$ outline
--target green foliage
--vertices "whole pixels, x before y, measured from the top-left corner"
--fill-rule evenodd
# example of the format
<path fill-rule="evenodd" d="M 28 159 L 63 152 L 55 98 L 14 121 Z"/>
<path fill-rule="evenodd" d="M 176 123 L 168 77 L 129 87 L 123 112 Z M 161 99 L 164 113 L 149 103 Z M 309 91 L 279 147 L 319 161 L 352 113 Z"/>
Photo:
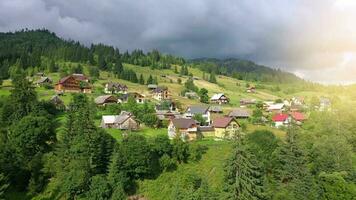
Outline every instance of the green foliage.
<path fill-rule="evenodd" d="M 121 150 L 124 156 L 125 162 L 123 168 L 127 173 L 130 178 L 134 179 L 143 178 L 149 176 L 151 172 L 151 168 L 150 167 L 152 155 L 150 149 L 149 145 L 145 137 L 141 135 L 135 134 L 129 134 L 128 136 L 124 138 L 121 146 Z"/>
<path fill-rule="evenodd" d="M 215 78 L 215 74 L 213 71 L 210 75 L 209 80 L 209 82 L 213 83 L 217 83 L 216 76 Z"/>
<path fill-rule="evenodd" d="M 176 167 L 176 163 L 175 160 L 172 159 L 169 155 L 165 154 L 159 159 L 159 162 L 160 166 L 163 171 L 169 171 L 175 168 Z"/>
<path fill-rule="evenodd" d="M 320 199 L 325 200 L 339 200 L 337 199 L 350 200 L 355 199 L 356 195 L 356 185 L 353 183 L 349 183 L 343 178 L 343 174 L 335 172 L 331 174 L 330 174 L 323 172 L 319 175 L 319 181 L 321 189 L 321 195 Z"/>
<path fill-rule="evenodd" d="M 225 167 L 225 174 L 224 181 L 225 179 L 224 192 L 224 199 L 235 199 L 242 200 L 259 199 L 263 198 L 262 189 L 262 178 L 260 174 L 259 169 L 258 163 L 256 159 L 252 153 L 248 150 L 246 145 L 245 140 L 241 135 L 237 135 L 237 137 L 234 142 L 234 146 L 233 150 L 232 155 L 227 161 Z"/>
<path fill-rule="evenodd" d="M 173 145 L 172 156 L 177 162 L 182 163 L 186 163 L 188 161 L 189 155 L 189 145 L 185 142 L 183 141 L 178 137 L 173 140 Z"/>
<path fill-rule="evenodd" d="M 209 101 L 208 90 L 204 88 L 201 88 L 198 93 L 198 94 L 200 98 L 200 102 L 205 103 L 209 103 Z"/>
<path fill-rule="evenodd" d="M 5 198 L 5 193 L 7 190 L 9 186 L 7 178 L 1 173 L 0 174 L 0 200 L 4 200 Z"/>
<path fill-rule="evenodd" d="M 200 125 L 204 126 L 207 122 L 206 123 L 206 118 L 201 115 L 203 114 L 195 114 L 193 117 L 193 119 L 199 122 L 200 124 Z"/>

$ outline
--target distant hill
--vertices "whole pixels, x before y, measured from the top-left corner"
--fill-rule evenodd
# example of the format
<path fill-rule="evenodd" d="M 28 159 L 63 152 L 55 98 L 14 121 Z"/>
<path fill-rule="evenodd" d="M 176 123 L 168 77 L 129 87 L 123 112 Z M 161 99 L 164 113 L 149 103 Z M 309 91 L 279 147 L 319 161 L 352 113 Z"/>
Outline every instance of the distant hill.
<path fill-rule="evenodd" d="M 252 81 L 271 82 L 285 83 L 290 82 L 299 82 L 304 80 L 291 73 L 287 72 L 277 69 L 272 69 L 272 68 L 257 64 L 251 61 L 234 58 L 223 59 L 209 58 L 196 58 L 198 59 L 193 59 L 188 62 L 198 68 L 206 72 L 211 73 L 220 74 L 233 77 L 242 80 Z"/>

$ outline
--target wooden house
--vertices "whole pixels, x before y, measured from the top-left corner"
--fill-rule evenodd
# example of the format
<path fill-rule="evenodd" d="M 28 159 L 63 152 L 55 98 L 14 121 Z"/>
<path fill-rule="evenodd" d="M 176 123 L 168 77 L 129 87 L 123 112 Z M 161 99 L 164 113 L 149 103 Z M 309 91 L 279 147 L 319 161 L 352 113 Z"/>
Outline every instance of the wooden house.
<path fill-rule="evenodd" d="M 127 102 L 130 96 L 131 97 L 135 99 L 137 103 L 142 104 L 145 102 L 145 96 L 139 93 L 135 92 L 129 92 L 131 93 L 127 93 L 122 95 L 118 98 L 118 102 L 121 103 L 127 103 Z"/>
<path fill-rule="evenodd" d="M 110 82 L 105 84 L 104 92 L 107 94 L 118 94 L 116 93 L 126 94 L 128 89 L 128 87 L 124 84 Z"/>
<path fill-rule="evenodd" d="M 96 105 L 104 106 L 108 104 L 114 104 L 118 103 L 118 98 L 116 96 L 112 95 L 104 95 L 100 96 L 97 96 L 99 97 L 95 98 L 94 103 L 95 101 Z"/>
<path fill-rule="evenodd" d="M 217 93 L 219 94 L 215 94 L 211 97 L 210 101 L 211 103 L 220 104 L 225 104 L 229 103 L 229 98 L 223 93 Z"/>
<path fill-rule="evenodd" d="M 132 114 L 128 112 L 122 111 L 120 115 L 106 115 L 102 116 L 101 125 L 99 125 L 103 128 L 113 128 L 123 130 L 138 130 L 139 128 L 139 123 L 137 122 Z"/>
<path fill-rule="evenodd" d="M 55 87 L 56 92 L 62 92 L 60 93 L 67 92 L 74 92 L 78 93 L 80 92 L 87 93 L 91 93 L 91 89 L 92 89 L 91 85 L 89 83 L 89 79 L 85 76 L 82 74 L 74 74 L 70 75 L 61 79 L 60 80 L 55 86 Z"/>
<path fill-rule="evenodd" d="M 157 100 L 159 101 L 166 100 L 170 99 L 171 98 L 170 93 L 168 89 L 169 88 L 165 88 L 159 87 L 153 90 L 152 91 L 152 97 Z"/>
<path fill-rule="evenodd" d="M 41 78 L 36 81 L 35 80 L 35 84 L 38 88 L 39 87 L 46 84 L 52 84 L 52 82 L 53 82 L 51 78 L 47 77 L 41 77 Z"/>
<path fill-rule="evenodd" d="M 238 108 L 233 110 L 227 115 L 230 117 L 237 119 L 249 118 L 251 115 L 251 111 L 247 109 L 243 108 Z"/>

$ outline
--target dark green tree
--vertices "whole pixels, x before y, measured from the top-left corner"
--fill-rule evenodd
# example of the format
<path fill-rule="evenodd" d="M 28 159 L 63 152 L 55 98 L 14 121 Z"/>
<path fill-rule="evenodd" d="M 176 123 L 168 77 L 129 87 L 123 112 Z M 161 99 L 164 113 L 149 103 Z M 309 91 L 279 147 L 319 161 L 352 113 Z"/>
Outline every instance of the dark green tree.
<path fill-rule="evenodd" d="M 225 175 L 224 179 L 225 183 L 224 189 L 225 195 L 224 199 L 244 200 L 263 199 L 262 188 L 262 179 L 259 172 L 259 168 L 258 163 L 254 156 L 247 148 L 245 141 L 244 136 L 237 132 L 235 136 L 234 143 L 233 151 L 231 157 L 227 161 L 225 167 Z"/>

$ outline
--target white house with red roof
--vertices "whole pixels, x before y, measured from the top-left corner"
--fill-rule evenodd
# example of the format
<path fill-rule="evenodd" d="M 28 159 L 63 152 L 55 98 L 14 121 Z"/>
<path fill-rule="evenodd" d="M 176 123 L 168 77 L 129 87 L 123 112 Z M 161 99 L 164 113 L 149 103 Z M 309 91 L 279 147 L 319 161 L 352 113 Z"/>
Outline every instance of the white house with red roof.
<path fill-rule="evenodd" d="M 290 121 L 289 116 L 288 114 L 281 113 L 277 113 L 279 114 L 275 114 L 272 118 L 273 123 L 274 121 L 274 126 L 278 128 L 279 127 L 283 126 L 288 125 Z"/>

